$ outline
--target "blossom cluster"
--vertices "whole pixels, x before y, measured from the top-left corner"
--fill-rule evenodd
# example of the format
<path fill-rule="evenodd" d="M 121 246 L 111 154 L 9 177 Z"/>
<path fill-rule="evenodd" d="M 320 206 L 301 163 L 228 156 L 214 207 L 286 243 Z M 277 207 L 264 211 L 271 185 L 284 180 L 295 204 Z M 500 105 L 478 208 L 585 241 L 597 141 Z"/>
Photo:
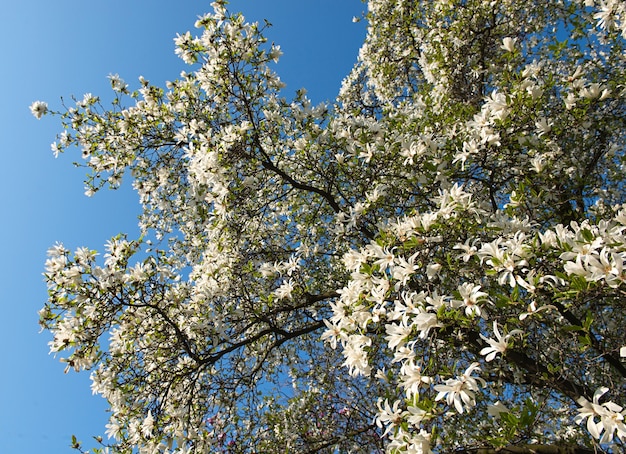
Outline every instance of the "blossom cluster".
<path fill-rule="evenodd" d="M 470 203 L 454 203 L 453 212 L 446 203 L 436 212 L 404 218 L 385 226 L 380 239 L 359 250 L 348 251 L 343 261 L 351 273 L 351 278 L 335 304 L 323 338 L 334 348 L 340 345 L 345 359 L 344 364 L 352 375 L 374 375 L 387 382 L 394 383 L 401 392 L 397 400 L 379 407 L 377 422 L 402 450 L 412 452 L 412 445 L 422 438 L 431 421 L 451 410 L 459 414 L 471 411 L 481 399 L 491 408 L 494 395 L 500 402 L 507 397 L 498 394 L 498 386 L 485 380 L 501 367 L 509 349 L 523 349 L 541 319 L 568 328 L 573 313 L 562 305 L 542 304 L 544 294 L 571 296 L 572 292 L 591 293 L 597 289 L 618 289 L 626 276 L 623 265 L 626 258 L 626 207 L 616 207 L 612 219 L 593 224 L 589 221 L 543 230 L 530 226 L 526 232 L 518 231 L 506 236 L 496 236 L 490 241 L 479 237 L 455 245 L 453 249 L 461 252 L 454 258 L 441 256 L 435 252 L 461 217 L 476 216 L 479 211 Z M 586 419 L 591 434 L 603 444 L 625 437 L 622 407 L 612 402 L 599 404 L 597 399 L 609 389 L 599 387 L 592 404 L 580 396 L 577 423 Z M 441 331 L 452 326 L 471 327 L 479 336 L 465 332 L 463 348 L 473 354 L 461 356 L 473 361 L 464 372 L 448 378 L 432 366 L 432 358 L 439 354 L 439 361 L 448 354 L 440 351 Z M 390 358 L 384 369 L 374 370 L 371 365 L 379 363 L 372 345 L 383 342 Z M 616 324 L 607 322 L 606 327 L 598 323 L 597 329 L 621 342 Z M 480 281 L 473 282 L 467 268 L 471 263 L 482 269 Z M 457 188 L 454 197 L 442 193 L 441 200 L 464 200 L 470 196 Z M 416 282 L 435 282 L 431 290 L 415 291 Z M 503 336 L 498 320 L 506 320 L 507 330 Z M 528 305 L 520 304 L 522 294 Z"/>

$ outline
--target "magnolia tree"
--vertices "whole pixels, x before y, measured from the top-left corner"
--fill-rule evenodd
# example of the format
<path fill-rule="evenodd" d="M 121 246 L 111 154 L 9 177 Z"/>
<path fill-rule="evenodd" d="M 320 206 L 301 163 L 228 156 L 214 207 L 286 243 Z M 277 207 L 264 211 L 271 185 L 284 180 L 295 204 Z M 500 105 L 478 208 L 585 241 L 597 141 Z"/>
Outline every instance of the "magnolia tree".
<path fill-rule="evenodd" d="M 176 36 L 177 53 L 190 68 L 162 89 L 141 78 L 135 92 L 119 76 L 110 76 L 116 100 L 106 108 L 91 94 L 56 112 L 40 101 L 30 107 L 35 115 L 59 115 L 64 128 L 53 148 L 56 153 L 78 146 L 90 170 L 87 194 L 131 180 L 143 208 L 140 238 L 112 237 L 102 255 L 86 247 L 72 252 L 59 244 L 50 249 L 45 273 L 50 298 L 40 313 L 42 326 L 54 335 L 49 347 L 73 370 L 91 370 L 92 390 L 108 400 L 111 420 L 96 452 L 197 453 L 324 453 L 535 452 L 622 452 L 626 445 L 626 266 L 626 5 L 618 0 L 441 0 L 433 1 L 369 0 L 368 33 L 357 62 L 333 104 L 313 106 L 302 89 L 290 101 L 272 68 L 282 52 L 262 36 L 264 27 L 227 11 L 223 0 L 195 23 L 199 33 Z"/>

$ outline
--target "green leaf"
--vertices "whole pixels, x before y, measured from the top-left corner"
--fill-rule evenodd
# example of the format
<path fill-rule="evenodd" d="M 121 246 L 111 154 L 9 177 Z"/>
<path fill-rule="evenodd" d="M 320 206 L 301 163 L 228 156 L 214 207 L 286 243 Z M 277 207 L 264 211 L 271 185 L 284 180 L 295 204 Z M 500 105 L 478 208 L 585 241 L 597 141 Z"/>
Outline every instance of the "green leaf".
<path fill-rule="evenodd" d="M 583 330 L 583 327 L 576 325 L 569 325 L 561 328 L 562 330 L 566 332 L 581 331 Z"/>
<path fill-rule="evenodd" d="M 586 241 L 590 243 L 594 241 L 594 239 L 595 239 L 593 234 L 589 229 L 585 228 L 580 231 L 583 237 Z"/>

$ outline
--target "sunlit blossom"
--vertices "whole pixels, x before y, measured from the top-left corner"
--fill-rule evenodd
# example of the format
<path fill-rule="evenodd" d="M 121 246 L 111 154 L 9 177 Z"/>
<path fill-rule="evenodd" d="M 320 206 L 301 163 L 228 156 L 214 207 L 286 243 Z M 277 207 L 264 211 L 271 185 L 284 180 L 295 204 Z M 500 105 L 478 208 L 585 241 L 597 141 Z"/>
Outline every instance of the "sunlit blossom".
<path fill-rule="evenodd" d="M 519 334 L 523 334 L 523 331 L 519 330 L 513 330 L 504 336 L 499 331 L 497 322 L 493 321 L 493 330 L 497 340 L 487 338 L 481 334 L 480 337 L 490 345 L 481 349 L 480 354 L 482 355 L 486 355 L 485 360 L 488 362 L 493 360 L 497 354 L 504 354 L 508 346 L 508 340 L 514 335 Z"/>
<path fill-rule="evenodd" d="M 516 38 L 506 37 L 502 39 L 502 44 L 501 48 L 511 53 L 515 51 L 515 48 Z"/>
<path fill-rule="evenodd" d="M 36 101 L 31 104 L 30 109 L 31 113 L 38 119 L 39 119 L 48 112 L 48 104 L 42 101 Z"/>
<path fill-rule="evenodd" d="M 480 389 L 479 384 L 486 387 L 486 383 L 481 377 L 473 377 L 472 372 L 481 370 L 478 363 L 472 363 L 461 376 L 446 380 L 445 384 L 435 385 L 435 389 L 438 393 L 435 399 L 437 401 L 445 399 L 448 405 L 453 406 L 458 413 L 462 414 L 463 412 L 476 405 L 475 394 Z"/>

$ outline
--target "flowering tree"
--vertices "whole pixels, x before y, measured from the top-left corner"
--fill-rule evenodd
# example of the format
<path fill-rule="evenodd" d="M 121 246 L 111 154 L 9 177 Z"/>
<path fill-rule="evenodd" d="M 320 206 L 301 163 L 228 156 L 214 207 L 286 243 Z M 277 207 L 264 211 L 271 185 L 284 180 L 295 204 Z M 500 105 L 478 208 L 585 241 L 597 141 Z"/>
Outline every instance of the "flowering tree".
<path fill-rule="evenodd" d="M 457 450 L 467 452 L 620 452 L 625 449 L 626 325 L 626 172 L 626 5 L 616 0 L 441 0 L 433 1 L 369 0 L 368 33 L 358 61 L 333 104 L 313 106 L 302 89 L 291 101 L 284 97 L 281 81 L 271 68 L 282 52 L 263 37 L 263 27 L 226 11 L 223 0 L 213 3 L 214 11 L 196 21 L 201 33 L 177 36 L 177 53 L 192 68 L 162 89 L 142 79 L 136 92 L 117 76 L 110 76 L 116 99 L 109 109 L 90 94 L 59 113 L 64 129 L 53 147 L 58 153 L 77 145 L 91 171 L 87 193 L 131 179 L 142 203 L 141 238 L 114 237 L 102 257 L 87 247 L 71 252 L 61 245 L 51 247 L 45 269 L 50 298 L 41 312 L 41 325 L 52 333 L 51 350 L 60 353 L 68 369 L 91 370 L 92 388 L 110 403 L 109 442 L 101 441 L 112 452 L 277 452 L 427 453 Z M 36 117 L 49 113 L 45 102 L 30 106 Z"/>

